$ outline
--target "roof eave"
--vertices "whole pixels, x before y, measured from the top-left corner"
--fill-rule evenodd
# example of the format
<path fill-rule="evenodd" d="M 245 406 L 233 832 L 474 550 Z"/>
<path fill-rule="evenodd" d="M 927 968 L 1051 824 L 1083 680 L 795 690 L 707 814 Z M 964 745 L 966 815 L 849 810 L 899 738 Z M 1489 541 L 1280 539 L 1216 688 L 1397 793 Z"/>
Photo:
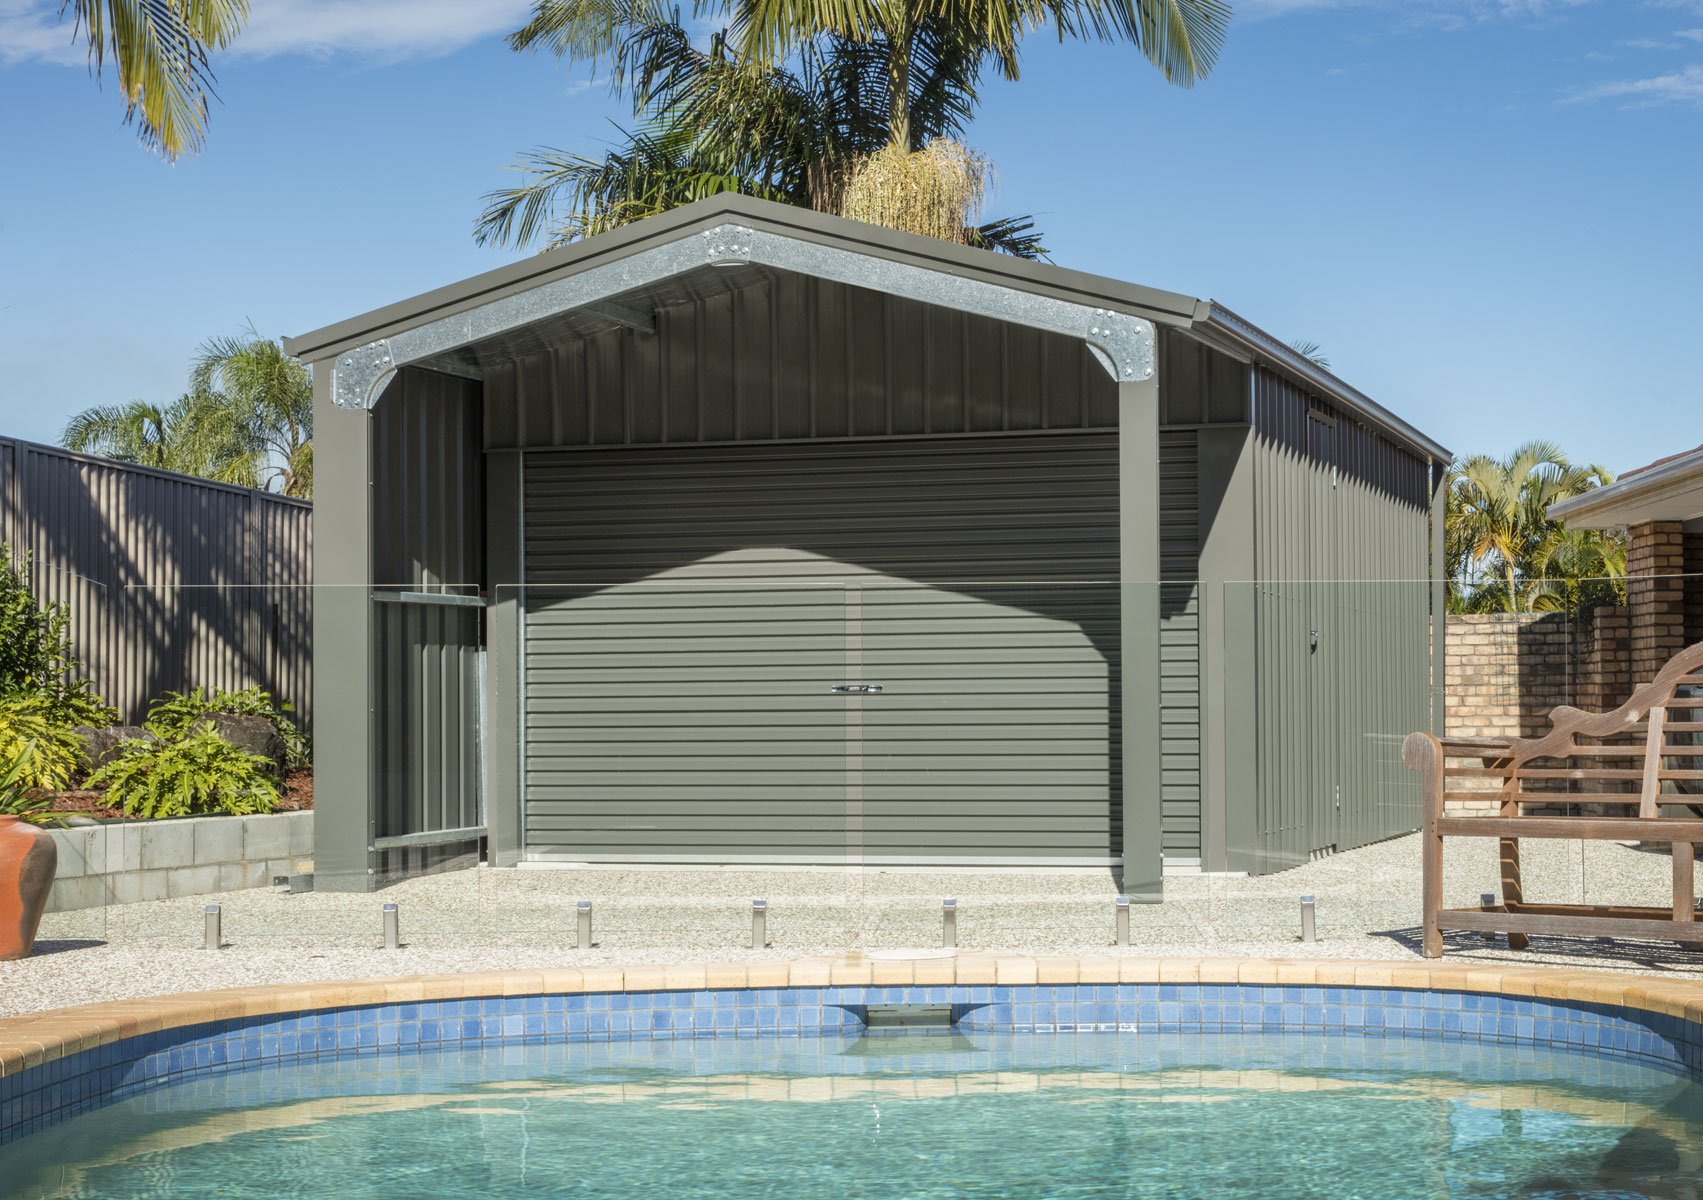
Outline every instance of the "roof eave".
<path fill-rule="evenodd" d="M 1453 461 L 1451 451 L 1329 371 L 1319 366 L 1262 329 L 1215 301 L 1203 302 L 1195 324 L 1231 339 L 1254 357 L 1295 376 L 1345 409 L 1377 426 L 1420 455 L 1441 463 Z"/>
<path fill-rule="evenodd" d="M 1553 504 L 1546 510 L 1549 517 L 1579 528 L 1608 529 L 1647 520 L 1690 520 L 1703 513 L 1703 446 L 1693 451 L 1668 460 L 1607 485 Z M 1688 492 L 1697 493 L 1696 512 L 1669 518 L 1645 516 L 1629 512 L 1639 506 L 1661 500 L 1665 495 L 1678 498 Z"/>
<path fill-rule="evenodd" d="M 542 284 L 730 220 L 742 222 L 786 236 L 838 245 L 858 251 L 1080 303 L 1122 308 L 1165 325 L 1189 325 L 1200 302 L 1195 298 L 1042 263 L 1028 261 L 731 193 L 709 198 L 597 236 L 543 253 L 283 341 L 285 351 L 305 361 L 318 361 L 408 327 Z"/>

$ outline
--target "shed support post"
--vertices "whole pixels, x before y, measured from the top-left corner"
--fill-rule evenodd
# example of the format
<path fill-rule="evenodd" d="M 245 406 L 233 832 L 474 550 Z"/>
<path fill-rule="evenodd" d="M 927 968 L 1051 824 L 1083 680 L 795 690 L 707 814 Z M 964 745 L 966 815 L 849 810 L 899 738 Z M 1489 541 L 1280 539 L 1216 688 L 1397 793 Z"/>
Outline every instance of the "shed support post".
<path fill-rule="evenodd" d="M 497 866 L 512 866 L 520 861 L 524 849 L 521 810 L 521 757 L 524 747 L 520 710 L 521 566 L 522 508 L 521 485 L 524 457 L 519 451 L 487 453 L 486 464 L 486 527 L 487 579 L 490 592 L 486 626 L 487 656 L 485 711 L 489 734 L 490 756 L 486 766 L 485 818 L 490 862 Z"/>
<path fill-rule="evenodd" d="M 1138 901 L 1156 902 L 1162 898 L 1162 814 L 1160 756 L 1160 606 L 1158 376 L 1144 381 L 1119 384 L 1120 572 L 1123 892 Z"/>
<path fill-rule="evenodd" d="M 373 740 L 373 640 L 370 411 L 343 409 L 332 404 L 330 363 L 318 363 L 313 370 L 317 511 L 333 518 L 317 521 L 313 549 L 313 678 L 315 774 L 314 856 L 316 891 L 365 891 L 374 887 Z"/>

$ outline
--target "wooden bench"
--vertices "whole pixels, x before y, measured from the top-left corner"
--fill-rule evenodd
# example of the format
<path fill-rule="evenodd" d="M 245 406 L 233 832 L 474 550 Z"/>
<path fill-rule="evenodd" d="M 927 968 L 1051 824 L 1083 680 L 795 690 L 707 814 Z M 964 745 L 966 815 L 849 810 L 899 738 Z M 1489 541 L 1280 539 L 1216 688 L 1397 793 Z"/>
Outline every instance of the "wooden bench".
<path fill-rule="evenodd" d="M 1694 897 L 1696 848 L 1703 839 L 1703 666 L 1703 642 L 1681 651 L 1620 707 L 1603 714 L 1562 706 L 1548 714 L 1552 730 L 1540 737 L 1520 739 L 1456 738 L 1415 732 L 1404 742 L 1404 762 L 1421 774 L 1423 794 L 1423 954 L 1429 958 L 1441 957 L 1443 929 L 1508 933 L 1510 949 L 1525 949 L 1530 935 L 1611 936 L 1703 943 L 1703 924 Z M 1527 902 L 1521 884 L 1520 845 L 1521 838 L 1639 841 L 1672 846 L 1672 908 Z M 1445 837 L 1494 837 L 1500 840 L 1502 902 L 1464 910 L 1443 908 L 1443 854 Z M 1495 807 L 1493 813 L 1465 811 L 1469 808 Z M 1593 813 L 1570 815 L 1572 809 L 1591 809 Z"/>

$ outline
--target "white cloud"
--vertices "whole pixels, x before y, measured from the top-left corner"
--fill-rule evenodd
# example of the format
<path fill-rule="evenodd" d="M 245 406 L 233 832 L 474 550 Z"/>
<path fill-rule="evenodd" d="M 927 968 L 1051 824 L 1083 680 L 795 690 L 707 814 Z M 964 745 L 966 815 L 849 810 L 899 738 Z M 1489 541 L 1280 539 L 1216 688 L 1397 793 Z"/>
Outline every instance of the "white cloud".
<path fill-rule="evenodd" d="M 60 20 L 57 3 L 45 4 L 38 0 L 0 0 L 0 63 L 8 64 L 30 60 L 76 65 L 87 64 L 86 44 L 77 37 L 72 23 Z"/>
<path fill-rule="evenodd" d="M 1703 65 L 1691 65 L 1677 71 L 1642 79 L 1606 82 L 1578 90 L 1566 98 L 1567 102 L 1618 100 L 1627 108 L 1640 108 L 1674 104 L 1685 104 L 1703 107 Z"/>
<path fill-rule="evenodd" d="M 262 0 L 252 5 L 248 23 L 228 53 L 256 57 L 299 54 L 322 58 L 345 57 L 386 61 L 446 54 L 474 42 L 507 33 L 523 24 L 529 8 L 527 0 Z M 86 52 L 70 21 L 60 20 L 60 0 L 0 0 L 0 62 L 11 63 L 30 60 L 79 65 L 86 63 Z"/>

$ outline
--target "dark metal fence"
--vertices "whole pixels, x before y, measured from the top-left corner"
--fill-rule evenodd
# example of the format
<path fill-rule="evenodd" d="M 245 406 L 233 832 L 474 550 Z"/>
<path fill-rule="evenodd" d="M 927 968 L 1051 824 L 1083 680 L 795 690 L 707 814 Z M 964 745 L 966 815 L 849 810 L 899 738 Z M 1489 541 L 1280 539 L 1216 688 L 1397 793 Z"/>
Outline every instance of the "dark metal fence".
<path fill-rule="evenodd" d="M 310 725 L 311 505 L 306 502 L 16 440 L 0 439 L 0 541 L 31 557 L 32 589 L 40 599 L 67 605 L 77 655 L 96 688 L 129 721 L 139 720 L 161 692 L 199 687 L 234 689 L 256 685 L 295 705 L 303 727 Z"/>

